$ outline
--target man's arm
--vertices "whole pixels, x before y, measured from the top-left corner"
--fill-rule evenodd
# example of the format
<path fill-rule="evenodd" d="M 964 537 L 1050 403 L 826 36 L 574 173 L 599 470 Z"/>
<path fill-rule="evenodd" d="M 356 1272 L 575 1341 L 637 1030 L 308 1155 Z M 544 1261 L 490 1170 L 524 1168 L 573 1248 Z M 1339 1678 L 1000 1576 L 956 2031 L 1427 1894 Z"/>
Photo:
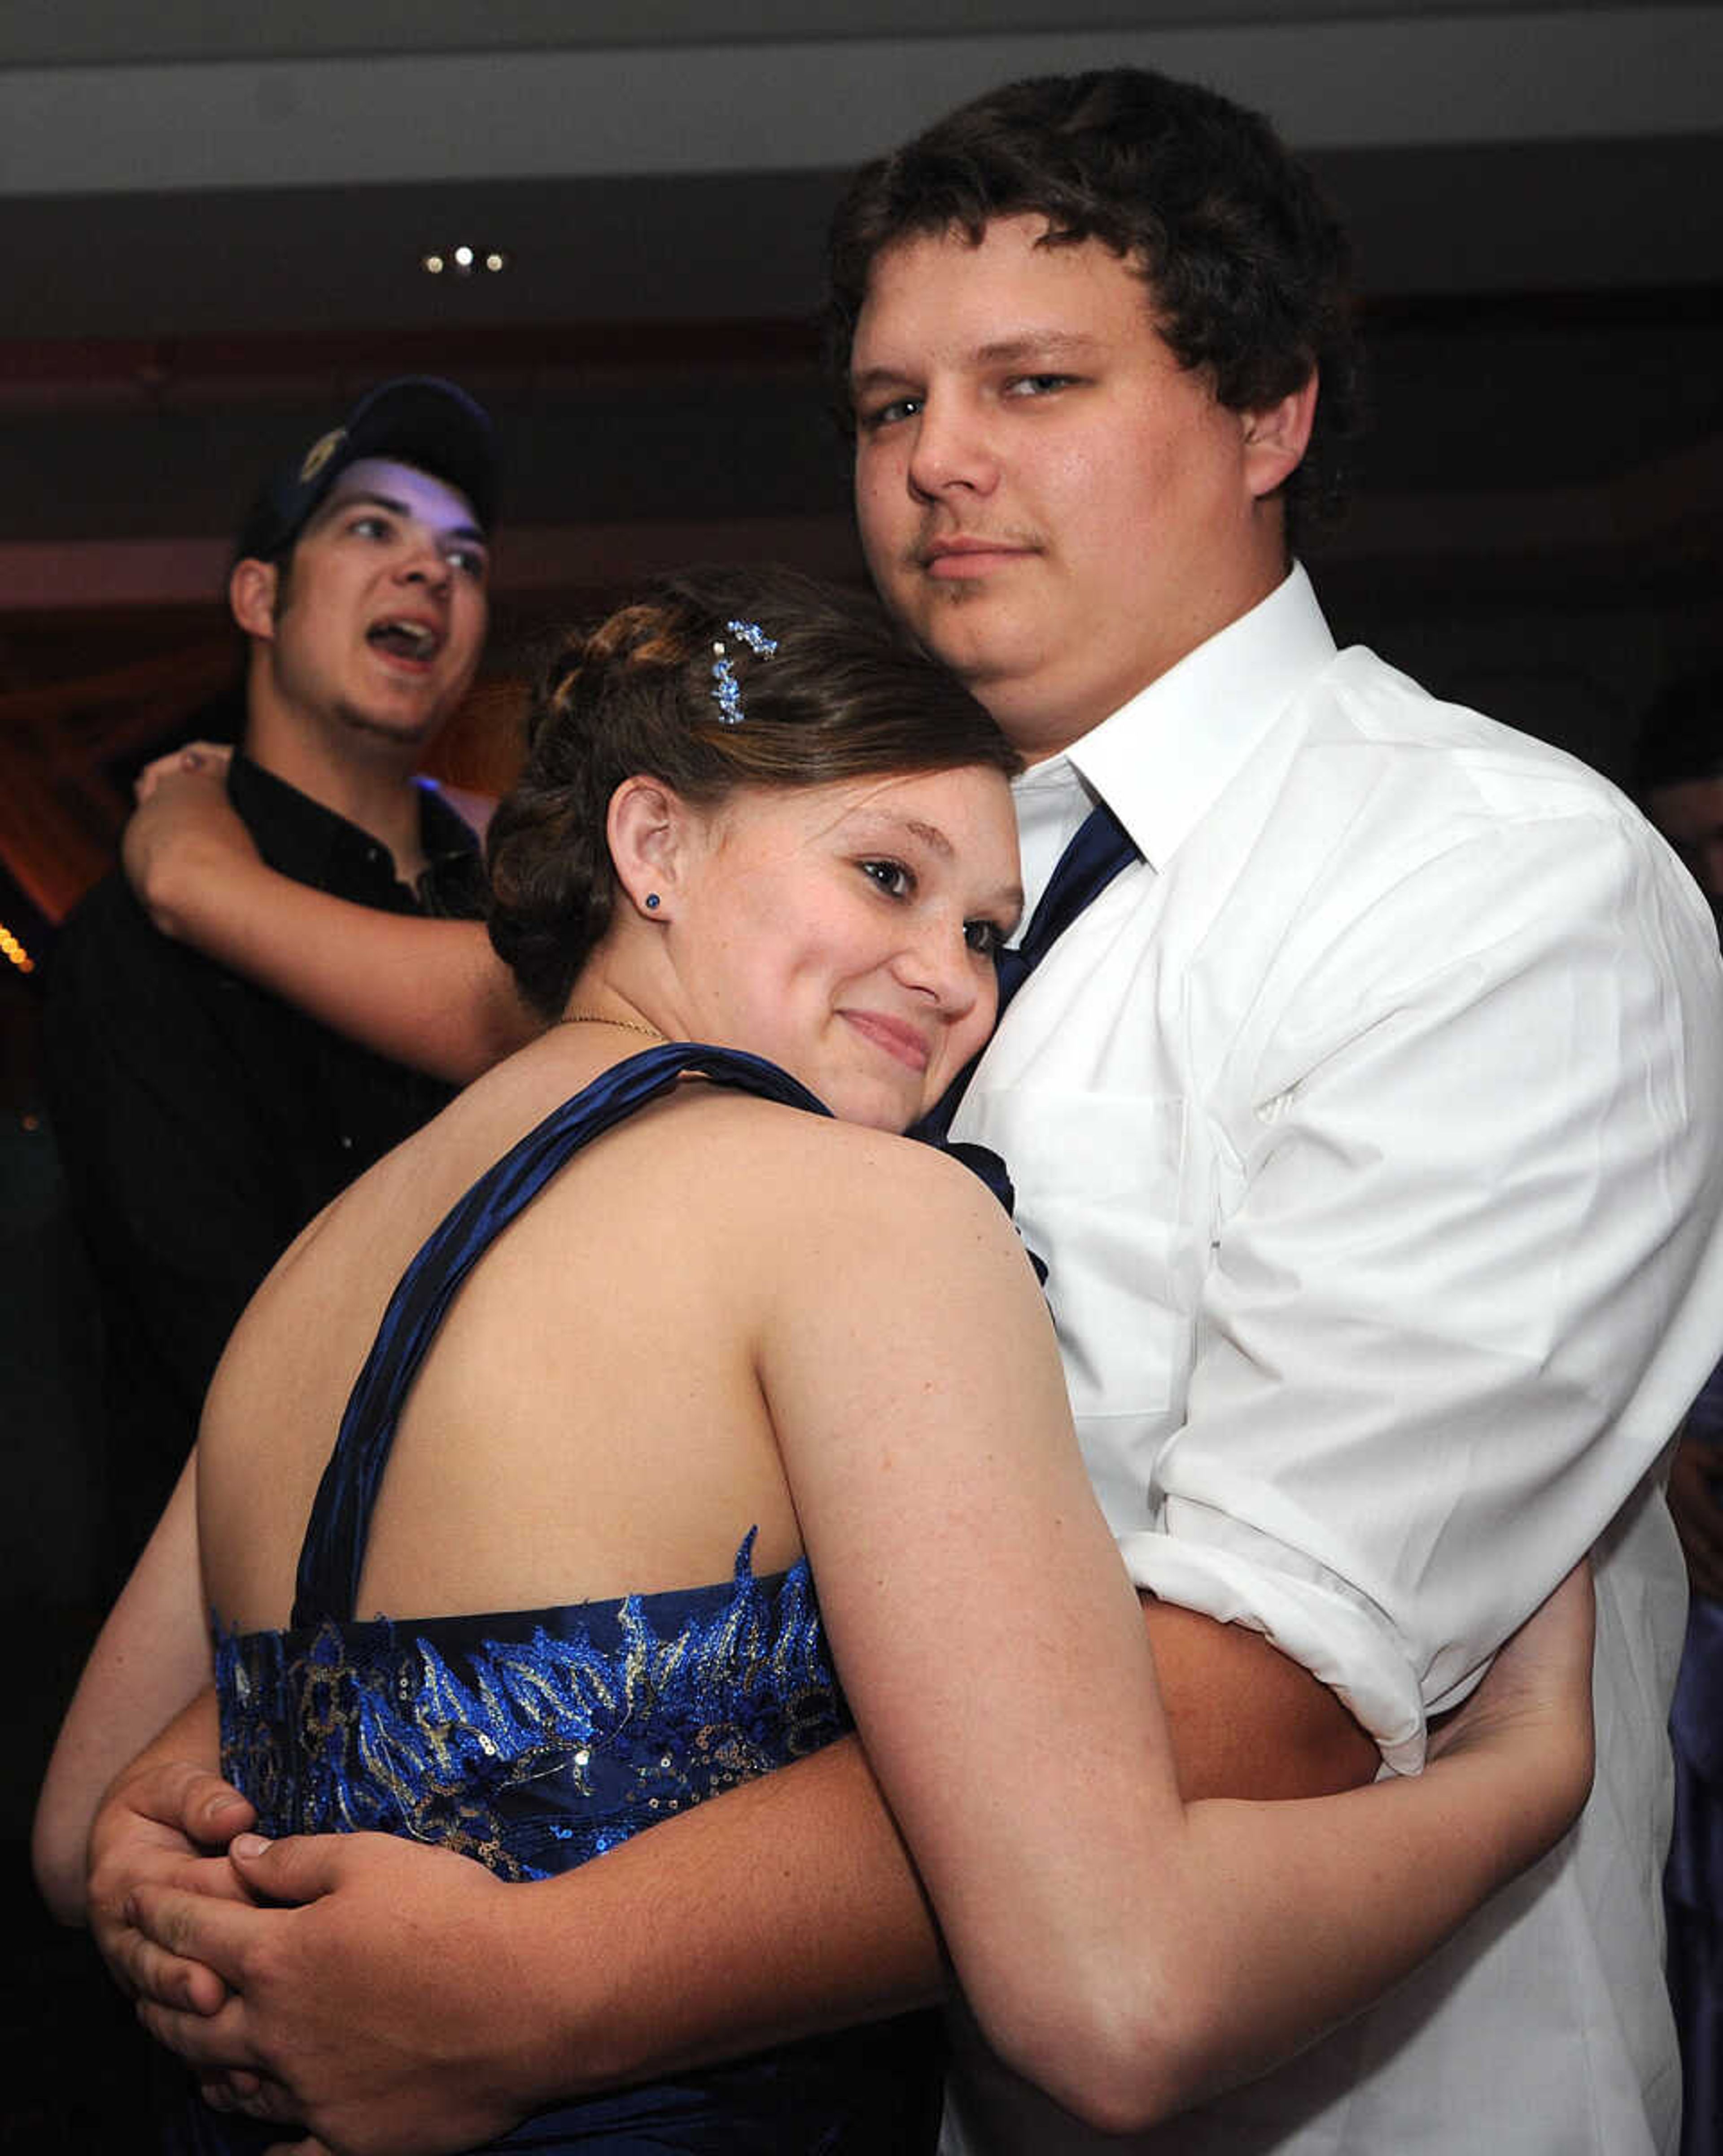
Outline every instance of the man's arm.
<path fill-rule="evenodd" d="M 1141 1599 L 1178 1767 L 1181 1793 L 1187 1801 L 1201 1797 L 1284 1799 L 1325 1794 L 1371 1782 L 1381 1764 L 1377 1747 L 1334 1693 L 1259 1634 L 1145 1595 Z"/>
<path fill-rule="evenodd" d="M 1576 788 L 1586 813 L 1485 822 L 1346 913 L 1331 900 L 1287 935 L 1276 975 L 1228 1052 L 1226 1132 L 1238 1157 L 1209 1266 L 1185 1424 L 1161 1457 L 1161 1527 L 1124 1545 L 1138 1584 L 1185 1604 L 1256 1625 L 1336 1689 L 1403 1771 L 1421 1758 L 1426 1716 L 1462 1699 L 1500 1640 L 1608 1526 L 1657 1462 L 1697 1378 L 1690 1359 L 1723 1178 L 1715 1101 L 1723 1079 L 1723 1007 L 1713 933 L 1652 835 L 1628 816 L 1601 813 Z"/>
<path fill-rule="evenodd" d="M 206 1908 L 192 1897 L 151 1893 L 159 1856 L 153 1814 L 171 1811 L 177 1786 L 205 1806 L 209 1791 L 185 1763 L 131 1778 L 101 1835 L 107 1902 L 126 1903 L 120 1842 L 138 1832 L 146 1934 L 116 1924 L 102 1940 L 124 1982 L 154 1999 L 144 2015 L 154 2033 L 198 2066 L 266 2076 L 268 2116 L 312 2122 L 326 2138 L 376 2156 L 442 2156 L 499 2131 L 547 2102 L 907 2009 L 939 1996 L 946 1978 L 925 1897 L 858 1743 L 849 1739 L 654 1828 L 577 1871 L 536 1886 L 505 1886 L 447 1854 L 374 1835 L 285 1841 L 238 1858 L 239 1872 L 264 1897 L 310 1903 L 296 1911 Z M 1172 1609 L 1147 1609 L 1186 1795 L 1312 1794 L 1369 1779 L 1377 1755 L 1332 1695 L 1258 1637 Z M 187 2008 L 187 1956 L 215 1964 L 225 1979 L 219 2012 Z M 187 1835 L 208 1829 L 201 1808 Z"/>

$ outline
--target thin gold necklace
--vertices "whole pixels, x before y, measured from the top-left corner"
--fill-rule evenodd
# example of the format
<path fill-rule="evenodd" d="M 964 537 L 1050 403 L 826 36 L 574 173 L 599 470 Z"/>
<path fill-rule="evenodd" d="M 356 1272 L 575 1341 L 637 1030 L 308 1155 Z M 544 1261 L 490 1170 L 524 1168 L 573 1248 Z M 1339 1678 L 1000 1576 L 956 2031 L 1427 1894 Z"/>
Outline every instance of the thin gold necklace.
<path fill-rule="evenodd" d="M 631 1021 L 608 1017 L 595 1013 L 571 1011 L 564 1013 L 557 1024 L 601 1024 L 626 1030 L 659 1040 L 665 1040 L 668 1037 L 656 1028 Z"/>

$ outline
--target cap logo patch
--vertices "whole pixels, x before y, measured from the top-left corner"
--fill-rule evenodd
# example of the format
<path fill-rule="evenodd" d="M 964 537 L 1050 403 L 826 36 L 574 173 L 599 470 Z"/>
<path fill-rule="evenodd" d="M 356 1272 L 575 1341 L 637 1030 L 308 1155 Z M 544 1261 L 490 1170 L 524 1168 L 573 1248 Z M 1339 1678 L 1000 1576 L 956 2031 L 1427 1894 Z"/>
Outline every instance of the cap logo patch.
<path fill-rule="evenodd" d="M 300 466 L 298 476 L 300 483 L 305 484 L 315 479 L 346 439 L 346 429 L 338 428 L 327 432 L 308 451 Z"/>

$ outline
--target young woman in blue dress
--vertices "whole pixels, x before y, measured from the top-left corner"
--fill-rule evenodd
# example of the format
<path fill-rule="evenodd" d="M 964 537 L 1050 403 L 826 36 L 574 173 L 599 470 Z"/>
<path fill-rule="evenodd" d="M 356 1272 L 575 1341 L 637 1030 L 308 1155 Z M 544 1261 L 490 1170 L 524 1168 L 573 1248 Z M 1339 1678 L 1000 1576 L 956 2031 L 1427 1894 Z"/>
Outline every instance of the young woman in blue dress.
<path fill-rule="evenodd" d="M 239 1323 L 211 1389 L 194 1463 L 93 1658 L 44 1793 L 38 1860 L 62 1900 L 103 1781 L 175 1709 L 166 1756 L 220 1758 L 269 1835 L 377 1829 L 449 1851 L 440 1889 L 469 1906 L 476 1992 L 496 1956 L 536 1959 L 551 1989 L 571 1946 L 556 1897 L 572 1870 L 694 1805 L 859 1734 L 975 2024 L 1007 2064 L 1095 2126 L 1133 2128 L 1270 2065 L 1387 1986 L 1571 1822 L 1590 1777 L 1587 1587 L 1577 1580 L 1504 1656 L 1418 1779 L 1289 1804 L 1184 1799 L 1139 1608 L 1083 1474 L 1044 1294 L 997 1197 L 956 1159 L 900 1137 L 982 1045 L 994 1017 L 994 957 L 1020 906 L 1007 746 L 978 704 L 899 640 L 871 608 L 783 576 L 675 579 L 561 652 L 537 705 L 527 772 L 491 825 L 492 940 L 546 1026 L 337 1200 L 289 1249 Z M 937 2048 L 920 2017 L 874 2018 L 938 1992 L 933 1940 L 906 1865 L 900 1907 L 879 1912 L 871 1967 L 810 2004 L 811 2038 L 577 2102 L 549 2012 L 506 2096 L 475 2082 L 449 2126 L 472 2147 L 584 2149 L 931 2147 L 937 2118 Z M 181 2120 L 182 2147 L 264 2148 L 285 2098 L 245 2076 Z M 124 1827 L 97 1834 L 99 1929 L 111 1947 L 151 1890 L 103 1887 L 127 1862 Z M 251 1910 L 223 1859 L 233 1924 L 291 1925 L 314 1912 Z M 695 1912 L 651 1908 L 671 1943 Z"/>

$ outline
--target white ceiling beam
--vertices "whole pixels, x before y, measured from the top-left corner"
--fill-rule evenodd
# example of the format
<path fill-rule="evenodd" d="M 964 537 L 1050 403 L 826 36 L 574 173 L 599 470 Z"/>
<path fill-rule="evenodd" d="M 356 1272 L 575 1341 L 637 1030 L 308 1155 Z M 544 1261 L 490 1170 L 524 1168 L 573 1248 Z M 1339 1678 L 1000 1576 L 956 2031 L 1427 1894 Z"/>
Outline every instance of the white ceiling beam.
<path fill-rule="evenodd" d="M 967 95 L 1015 76 L 1132 62 L 1211 83 L 1271 116 L 1304 150 L 1646 137 L 1723 130 L 1723 11 L 1713 6 L 1635 5 L 1300 23 L 1230 23 L 1200 28 L 595 50 L 0 69 L 0 197 L 41 195 L 833 169 L 876 153 Z"/>

